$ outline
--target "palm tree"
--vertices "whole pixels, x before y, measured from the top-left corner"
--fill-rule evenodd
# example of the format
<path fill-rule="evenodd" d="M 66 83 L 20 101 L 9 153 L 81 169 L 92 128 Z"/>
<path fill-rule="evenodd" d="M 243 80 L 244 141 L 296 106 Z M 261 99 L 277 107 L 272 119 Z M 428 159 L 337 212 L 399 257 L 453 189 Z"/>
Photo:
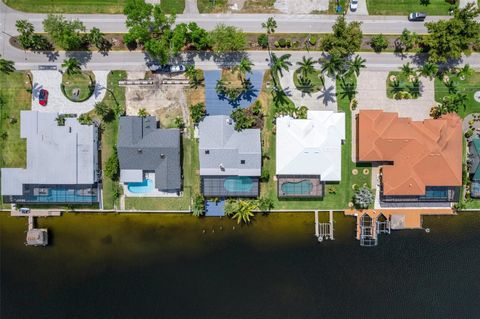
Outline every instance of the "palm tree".
<path fill-rule="evenodd" d="M 427 77 L 431 79 L 438 73 L 439 69 L 438 65 L 434 63 L 428 62 L 426 62 L 426 63 L 422 65 L 422 67 L 418 69 L 418 73 L 422 76 Z"/>
<path fill-rule="evenodd" d="M 269 17 L 265 23 L 262 23 L 262 28 L 266 29 L 267 34 L 271 34 L 275 33 L 275 31 L 277 27 L 277 25 L 276 21 L 273 17 Z"/>
<path fill-rule="evenodd" d="M 288 104 L 288 98 L 286 94 L 282 89 L 280 89 L 272 91 L 273 97 L 273 101 L 277 106 L 280 105 Z"/>
<path fill-rule="evenodd" d="M 313 85 L 311 80 L 301 75 L 298 79 L 298 88 L 299 88 L 301 92 L 307 93 L 311 93 L 313 90 Z"/>
<path fill-rule="evenodd" d="M 254 215 L 253 211 L 258 208 L 257 201 L 241 200 L 228 200 L 225 206 L 225 214 L 232 217 L 232 219 L 236 219 L 238 224 L 242 222 L 246 224 L 250 223 L 251 219 Z"/>
<path fill-rule="evenodd" d="M 105 39 L 104 40 L 104 35 L 100 30 L 100 29 L 95 27 L 91 29 L 89 35 L 88 33 L 88 38 L 89 42 L 93 44 L 98 48 L 100 48 L 102 45 Z"/>
<path fill-rule="evenodd" d="M 299 69 L 303 77 L 307 77 L 308 75 L 309 74 L 314 72 L 314 65 L 315 63 L 311 57 L 307 58 L 304 56 L 303 55 L 302 61 L 296 63 L 301 67 Z"/>
<path fill-rule="evenodd" d="M 346 81 L 342 77 L 340 85 L 341 90 L 340 95 L 342 99 L 347 98 L 350 100 L 352 100 L 358 92 L 356 90 L 356 85 L 354 82 Z"/>
<path fill-rule="evenodd" d="M 395 79 L 395 80 L 389 83 L 389 86 L 390 84 L 392 94 L 396 95 L 395 94 L 403 91 L 403 87 L 401 83 L 398 79 Z"/>
<path fill-rule="evenodd" d="M 412 81 L 411 86 L 409 89 L 409 91 L 412 96 L 412 97 L 416 98 L 421 95 L 420 94 L 421 83 L 418 78 L 416 78 Z"/>
<path fill-rule="evenodd" d="M 467 95 L 462 93 L 458 93 L 453 96 L 453 103 L 457 105 L 458 106 L 462 106 L 465 110 L 466 106 L 467 100 Z"/>
<path fill-rule="evenodd" d="M 402 73 L 403 74 L 408 77 L 409 76 L 414 72 L 414 70 L 411 66 L 409 61 L 408 63 L 405 64 L 400 68 Z"/>
<path fill-rule="evenodd" d="M 138 111 L 138 116 L 143 118 L 149 116 L 149 114 L 146 110 L 145 108 L 140 108 Z"/>
<path fill-rule="evenodd" d="M 246 73 L 251 73 L 253 65 L 254 65 L 248 57 L 243 57 L 240 62 L 236 67 L 235 65 L 235 69 L 240 72 L 240 76 L 242 81 L 244 80 Z"/>
<path fill-rule="evenodd" d="M 194 66 L 192 65 L 187 65 L 186 68 L 185 76 L 189 79 L 189 84 L 191 88 L 197 88 L 202 82 L 202 78 L 201 80 L 198 76 L 198 73 Z"/>
<path fill-rule="evenodd" d="M 457 83 L 454 81 L 450 79 L 448 81 L 444 82 L 444 83 L 448 90 L 449 94 L 456 94 L 458 91 Z"/>
<path fill-rule="evenodd" d="M 66 73 L 71 75 L 73 74 L 77 74 L 81 72 L 80 62 L 76 58 L 72 57 L 72 58 L 65 59 L 62 65 L 62 67 L 66 69 L 65 71 Z"/>
<path fill-rule="evenodd" d="M 354 74 L 358 77 L 361 69 L 366 67 L 365 62 L 366 64 L 366 59 L 364 59 L 358 55 L 356 55 L 354 59 L 349 61 L 348 64 L 349 69 L 348 73 L 353 74 Z"/>
<path fill-rule="evenodd" d="M 474 72 L 474 71 L 470 66 L 469 64 L 465 64 L 463 67 L 458 70 L 458 77 L 463 80 L 467 78 L 473 74 Z"/>
<path fill-rule="evenodd" d="M 280 76 L 284 76 L 282 70 L 288 71 L 290 66 L 292 66 L 291 62 L 287 60 L 291 57 L 291 54 L 285 54 L 279 57 L 274 53 L 272 53 L 271 56 L 271 71 L 274 78 L 280 74 Z"/>
<path fill-rule="evenodd" d="M 0 72 L 7 75 L 15 71 L 16 69 L 14 65 L 14 62 L 9 60 L 4 59 L 0 59 Z"/>
<path fill-rule="evenodd" d="M 336 55 L 331 55 L 329 59 L 325 58 L 320 61 L 323 65 L 322 69 L 322 73 L 326 72 L 329 76 L 333 78 L 339 75 L 344 73 L 345 69 L 344 61 L 340 56 Z"/>

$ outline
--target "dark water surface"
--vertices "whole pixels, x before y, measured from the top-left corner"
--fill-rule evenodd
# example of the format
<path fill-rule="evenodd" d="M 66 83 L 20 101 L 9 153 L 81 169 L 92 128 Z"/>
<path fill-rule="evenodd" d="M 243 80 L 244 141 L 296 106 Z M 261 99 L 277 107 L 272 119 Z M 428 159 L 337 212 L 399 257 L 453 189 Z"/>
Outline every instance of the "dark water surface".
<path fill-rule="evenodd" d="M 267 217 L 259 216 L 253 226 L 232 228 L 235 224 L 225 219 L 196 219 L 190 216 L 128 215 L 91 215 L 69 214 L 58 218 L 38 219 L 39 226 L 49 227 L 54 245 L 46 248 L 24 247 L 26 219 L 0 214 L 1 253 L 0 302 L 0 319 L 43 318 L 280 318 L 480 318 L 480 214 L 471 213 L 453 217 L 430 217 L 424 219 L 424 226 L 432 229 L 428 234 L 423 231 L 403 231 L 383 236 L 377 248 L 361 248 L 354 239 L 354 219 L 336 215 L 336 241 L 318 243 L 313 236 L 313 214 L 273 214 Z"/>

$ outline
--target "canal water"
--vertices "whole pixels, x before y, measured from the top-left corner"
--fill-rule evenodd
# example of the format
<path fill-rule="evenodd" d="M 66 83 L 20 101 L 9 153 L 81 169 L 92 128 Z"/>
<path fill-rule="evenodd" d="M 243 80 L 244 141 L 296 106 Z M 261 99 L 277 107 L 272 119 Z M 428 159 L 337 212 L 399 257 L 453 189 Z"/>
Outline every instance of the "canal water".
<path fill-rule="evenodd" d="M 53 245 L 45 248 L 24 247 L 24 240 L 27 220 L 2 213 L 0 217 L 0 319 L 43 318 L 100 318 L 407 318 L 478 318 L 480 311 L 480 214 L 470 213 L 452 217 L 429 217 L 424 219 L 424 226 L 431 229 L 430 234 L 423 231 L 402 231 L 382 236 L 376 248 L 362 248 L 354 238 L 355 219 L 335 214 L 335 241 L 317 242 L 314 237 L 314 214 L 272 214 L 268 216 L 257 216 L 253 226 L 242 227 L 227 219 L 197 219 L 190 216 L 168 215 L 111 215 L 73 214 L 37 220 L 40 227 L 49 227 Z"/>

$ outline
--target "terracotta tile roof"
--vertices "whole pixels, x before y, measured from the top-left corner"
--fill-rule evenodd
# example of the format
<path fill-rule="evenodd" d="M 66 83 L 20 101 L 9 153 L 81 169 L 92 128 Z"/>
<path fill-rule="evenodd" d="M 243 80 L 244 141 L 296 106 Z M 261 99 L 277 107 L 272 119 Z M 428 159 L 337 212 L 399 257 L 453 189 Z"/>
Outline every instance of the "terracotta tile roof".
<path fill-rule="evenodd" d="M 422 121 L 413 121 L 409 118 L 399 118 L 397 113 L 384 112 L 380 110 L 361 110 L 358 117 L 358 161 L 364 161 L 393 162 L 393 165 L 384 165 L 382 170 L 383 174 L 383 190 L 385 195 L 425 195 L 425 186 L 462 186 L 462 132 L 461 119 L 455 114 L 448 114 L 439 119 L 429 119 Z"/>

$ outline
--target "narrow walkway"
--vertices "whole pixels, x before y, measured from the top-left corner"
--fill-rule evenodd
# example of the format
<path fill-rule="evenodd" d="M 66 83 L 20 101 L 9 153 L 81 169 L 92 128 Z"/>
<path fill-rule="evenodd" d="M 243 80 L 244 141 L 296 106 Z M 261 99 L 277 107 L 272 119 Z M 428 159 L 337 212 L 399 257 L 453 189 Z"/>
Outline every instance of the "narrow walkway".
<path fill-rule="evenodd" d="M 185 8 L 183 13 L 186 14 L 199 14 L 198 6 L 197 4 L 197 0 L 185 0 Z"/>

